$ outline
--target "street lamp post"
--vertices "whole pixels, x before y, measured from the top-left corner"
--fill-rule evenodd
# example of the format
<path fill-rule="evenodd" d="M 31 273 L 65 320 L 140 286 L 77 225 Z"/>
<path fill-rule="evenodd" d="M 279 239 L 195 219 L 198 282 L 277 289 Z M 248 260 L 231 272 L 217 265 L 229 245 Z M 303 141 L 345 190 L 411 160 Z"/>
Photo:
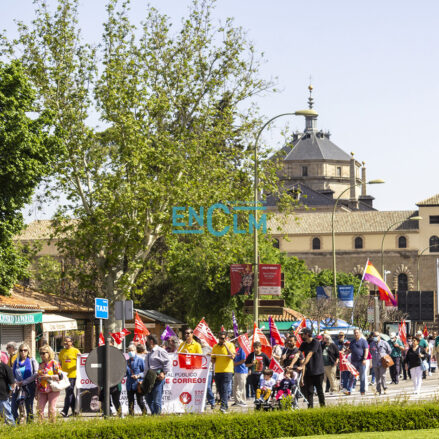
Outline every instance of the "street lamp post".
<path fill-rule="evenodd" d="M 396 222 L 390 225 L 384 233 L 382 238 L 381 247 L 381 273 L 384 273 L 384 242 L 386 235 L 391 229 L 394 225 L 400 224 L 406 221 L 406 219 L 404 219 Z M 422 216 L 412 216 L 414 217 L 409 217 L 408 220 L 422 220 Z"/>
<path fill-rule="evenodd" d="M 331 220 L 332 240 L 332 246 L 333 268 L 333 294 L 337 295 L 336 267 L 336 260 L 335 237 L 335 233 L 334 222 L 335 214 L 338 203 L 341 198 L 347 191 L 351 189 L 350 185 L 349 187 L 344 190 L 337 198 L 333 208 Z M 365 184 L 381 184 L 385 182 L 380 179 L 375 179 L 377 180 L 371 180 Z M 357 186 L 364 184 L 361 182 L 354 185 Z"/>
<path fill-rule="evenodd" d="M 272 122 L 280 117 L 289 116 L 301 116 L 316 117 L 319 115 L 313 109 L 295 111 L 294 113 L 283 113 L 276 116 L 267 121 L 260 129 L 257 134 L 254 147 L 254 203 L 255 211 L 254 209 L 255 224 L 258 224 L 258 212 L 257 205 L 259 201 L 258 198 L 258 143 L 261 135 L 265 128 Z M 258 243 L 258 230 L 256 226 L 254 229 L 254 299 L 254 320 L 258 326 L 259 324 L 259 313 L 258 311 L 259 299 L 258 270 L 259 266 Z"/>

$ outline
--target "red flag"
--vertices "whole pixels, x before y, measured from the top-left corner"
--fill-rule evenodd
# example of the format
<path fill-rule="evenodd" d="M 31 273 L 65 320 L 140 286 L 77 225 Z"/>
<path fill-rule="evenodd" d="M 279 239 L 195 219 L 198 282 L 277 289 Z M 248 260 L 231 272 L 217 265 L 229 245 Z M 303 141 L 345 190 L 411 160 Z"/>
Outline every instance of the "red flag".
<path fill-rule="evenodd" d="M 271 360 L 269 367 L 269 368 L 273 370 L 273 372 L 280 374 L 284 372 L 283 368 L 280 365 L 276 360 L 274 357 Z"/>
<path fill-rule="evenodd" d="M 133 341 L 134 343 L 138 343 L 145 344 L 145 341 L 144 336 L 140 335 L 137 333 L 135 333 L 134 336 Z"/>
<path fill-rule="evenodd" d="M 297 340 L 296 345 L 296 347 L 300 347 L 303 341 L 299 333 L 300 333 L 301 330 L 306 327 L 306 320 L 304 317 L 299 324 L 294 332 L 294 334 Z"/>
<path fill-rule="evenodd" d="M 200 339 L 205 341 L 212 347 L 218 343 L 218 341 L 207 324 L 203 317 L 194 330 L 193 334 Z"/>
<path fill-rule="evenodd" d="M 405 320 L 402 320 L 399 326 L 398 334 L 400 339 L 403 343 L 406 348 L 408 346 L 407 339 L 407 329 L 406 325 Z"/>
<path fill-rule="evenodd" d="M 225 327 L 224 329 L 224 325 L 221 325 L 221 330 L 222 332 L 226 332 Z"/>
<path fill-rule="evenodd" d="M 423 330 L 423 334 L 424 338 L 427 338 L 428 336 L 428 331 L 426 323 Z"/>
<path fill-rule="evenodd" d="M 251 345 L 247 334 L 244 334 L 240 336 L 239 335 L 238 340 L 239 346 L 242 348 L 246 356 L 247 356 L 251 353 L 252 349 L 252 347 Z"/>
<path fill-rule="evenodd" d="M 138 335 L 140 337 L 139 338 L 144 335 L 146 336 L 150 334 L 150 331 L 148 330 L 139 316 L 137 311 L 136 310 L 135 319 L 135 326 L 134 333 Z"/>
<path fill-rule="evenodd" d="M 131 333 L 131 332 L 124 328 L 122 331 L 115 333 L 111 333 L 111 337 L 112 337 L 116 344 L 120 344 L 125 337 L 129 334 Z"/>
<path fill-rule="evenodd" d="M 255 321 L 254 326 L 252 345 L 252 350 L 253 352 L 254 348 L 253 346 L 255 341 L 259 341 L 261 343 L 262 347 L 262 352 L 264 352 L 270 359 L 272 355 L 272 349 L 266 337 L 261 330 L 257 325 Z"/>
<path fill-rule="evenodd" d="M 269 317 L 270 339 L 272 346 L 276 344 L 284 346 L 284 343 L 273 319 L 270 315 Z"/>
<path fill-rule="evenodd" d="M 347 358 L 348 356 L 341 353 L 341 351 L 339 355 L 340 357 L 340 372 L 344 371 L 348 371 L 352 373 L 355 377 L 359 377 L 360 374 L 357 370 Z"/>
<path fill-rule="evenodd" d="M 105 339 L 103 333 L 100 333 L 99 335 L 99 339 L 98 346 L 102 346 L 105 345 Z"/>

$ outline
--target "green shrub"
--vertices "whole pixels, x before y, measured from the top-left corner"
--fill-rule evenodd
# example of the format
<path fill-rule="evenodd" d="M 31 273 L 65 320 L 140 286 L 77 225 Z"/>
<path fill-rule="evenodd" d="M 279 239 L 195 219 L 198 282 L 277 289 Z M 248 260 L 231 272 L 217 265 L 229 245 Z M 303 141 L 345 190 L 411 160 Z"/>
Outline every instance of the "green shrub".
<path fill-rule="evenodd" d="M 130 438 L 175 439 L 199 438 L 206 439 L 252 439 L 303 436 L 322 434 L 332 434 L 354 432 L 404 430 L 439 427 L 439 407 L 432 403 L 417 405 L 340 406 L 307 410 L 247 413 L 222 415 L 218 414 L 148 417 L 103 420 L 94 418 L 74 421 L 59 422 L 55 425 L 46 424 L 40 425 L 36 424 L 17 427 L 13 430 L 9 428 L 1 429 L 0 438 L 20 437 L 20 439 L 34 438 L 47 439 L 63 438 L 70 439 L 126 439 Z"/>

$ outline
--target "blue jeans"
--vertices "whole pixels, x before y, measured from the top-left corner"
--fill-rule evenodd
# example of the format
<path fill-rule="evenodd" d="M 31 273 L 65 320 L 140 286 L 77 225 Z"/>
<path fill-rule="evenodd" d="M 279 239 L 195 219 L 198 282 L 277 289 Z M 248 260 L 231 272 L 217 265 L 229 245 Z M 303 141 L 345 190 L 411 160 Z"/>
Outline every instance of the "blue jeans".
<path fill-rule="evenodd" d="M 5 400 L 0 400 L 0 414 L 5 418 L 5 422 L 6 424 L 15 425 L 15 421 L 11 411 L 11 405 L 9 399 Z"/>
<path fill-rule="evenodd" d="M 74 413 L 75 415 L 75 406 L 76 400 L 74 390 L 75 385 L 76 381 L 76 378 L 69 378 L 70 384 L 70 386 L 65 390 L 65 394 L 64 407 L 62 411 L 66 415 L 68 415 L 69 409 L 70 407 L 73 415 Z"/>
<path fill-rule="evenodd" d="M 165 379 L 160 381 L 156 381 L 152 390 L 150 393 L 146 394 L 145 398 L 152 415 L 161 414 L 162 404 L 163 388 L 165 383 Z"/>
<path fill-rule="evenodd" d="M 353 366 L 356 368 L 360 375 L 359 379 L 360 381 L 360 393 L 365 393 L 366 378 L 365 374 L 366 366 L 362 364 L 362 361 L 358 362 L 352 362 Z M 352 388 L 354 388 L 356 384 L 357 379 L 353 376 L 353 381 Z"/>
<path fill-rule="evenodd" d="M 206 394 L 207 399 L 207 403 L 213 407 L 215 406 L 215 396 L 213 393 L 212 388 L 213 376 L 213 372 L 211 371 L 209 371 L 208 377 L 207 392 L 207 396 Z"/>
<path fill-rule="evenodd" d="M 216 386 L 219 392 L 221 401 L 221 408 L 227 410 L 228 408 L 228 398 L 230 382 L 232 381 L 232 373 L 228 373 L 224 372 L 225 373 L 215 373 L 215 380 Z"/>
<path fill-rule="evenodd" d="M 347 390 L 350 392 L 353 386 L 353 378 L 352 374 L 348 371 L 342 371 L 341 374 L 341 378 L 342 388 Z"/>
<path fill-rule="evenodd" d="M 31 382 L 33 383 L 28 384 L 24 387 L 28 393 L 28 396 L 25 401 L 25 405 L 26 411 L 27 421 L 33 420 L 33 407 L 35 395 L 36 386 L 35 382 Z M 12 415 L 16 421 L 18 417 L 18 415 L 17 393 L 13 392 L 12 396 L 11 407 Z"/>

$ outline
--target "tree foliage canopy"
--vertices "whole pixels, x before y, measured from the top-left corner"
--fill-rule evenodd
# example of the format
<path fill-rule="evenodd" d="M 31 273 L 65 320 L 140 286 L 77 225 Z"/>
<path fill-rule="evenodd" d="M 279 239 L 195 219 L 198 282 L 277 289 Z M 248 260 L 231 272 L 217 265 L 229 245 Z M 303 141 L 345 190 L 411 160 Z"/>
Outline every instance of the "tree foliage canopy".
<path fill-rule="evenodd" d="M 113 301 L 133 294 L 148 283 L 161 260 L 157 259 L 162 246 L 167 247 L 169 264 L 184 278 L 190 275 L 178 271 L 181 261 L 170 261 L 170 255 L 183 259 L 186 240 L 172 236 L 172 209 L 176 206 L 208 207 L 215 203 L 251 199 L 250 165 L 255 131 L 261 125 L 251 98 L 270 89 L 272 85 L 259 77 L 258 70 L 260 59 L 240 28 L 230 20 L 214 27 L 211 17 L 213 1 L 195 1 L 177 31 L 168 18 L 150 6 L 141 25 L 136 25 L 129 19 L 129 1 L 109 0 L 102 38 L 95 47 L 83 42 L 77 22 L 78 0 L 59 0 L 55 12 L 50 11 L 43 0 L 36 0 L 35 18 L 30 26 L 19 24 L 20 37 L 15 45 L 23 50 L 21 59 L 38 93 L 38 104 L 54 113 L 56 135 L 63 149 L 53 166 L 53 178 L 48 194 L 61 195 L 65 199 L 57 213 L 55 225 L 61 252 L 76 261 L 72 275 L 77 277 L 82 286 Z M 216 258 L 233 248 L 233 239 L 229 237 L 218 242 L 205 234 L 193 242 L 192 254 L 216 253 Z M 268 162 L 261 179 L 267 189 L 274 190 L 274 170 Z M 214 220 L 216 228 L 222 228 L 230 218 L 217 211 Z M 104 128 L 90 125 L 90 116 L 97 114 Z M 213 276 L 213 268 L 204 267 Z"/>
<path fill-rule="evenodd" d="M 13 239 L 21 230 L 23 226 L 23 220 L 21 211 L 25 204 L 29 203 L 35 188 L 47 172 L 57 144 L 50 135 L 51 119 L 48 112 L 37 113 L 35 105 L 35 93 L 19 61 L 14 61 L 9 64 L 0 62 L 0 294 L 9 294 L 10 289 L 18 277 L 25 274 L 28 261 L 24 254 L 14 244 Z M 29 117 L 33 111 L 35 117 Z"/>

